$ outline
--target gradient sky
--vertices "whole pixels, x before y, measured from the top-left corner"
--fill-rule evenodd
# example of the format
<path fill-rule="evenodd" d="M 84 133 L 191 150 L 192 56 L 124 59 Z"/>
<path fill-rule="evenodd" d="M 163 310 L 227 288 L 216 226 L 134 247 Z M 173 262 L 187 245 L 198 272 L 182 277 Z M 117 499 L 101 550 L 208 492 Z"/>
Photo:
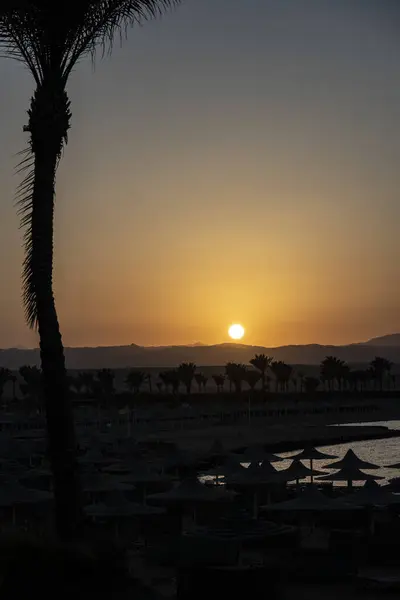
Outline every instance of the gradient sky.
<path fill-rule="evenodd" d="M 56 224 L 56 295 L 65 345 L 164 344 L 225 341 L 228 324 L 239 321 L 247 328 L 246 342 L 270 346 L 291 343 L 345 343 L 400 330 L 400 10 L 398 0 L 189 0 L 162 19 L 131 31 L 128 42 L 93 68 L 88 60 L 79 65 L 70 83 L 73 117 L 70 141 L 59 171 Z M 21 234 L 13 201 L 16 155 L 26 141 L 22 132 L 32 87 L 31 77 L 22 66 L 2 59 L 0 73 L 3 82 L 0 97 L 0 280 L 0 346 L 36 346 L 36 337 L 24 324 L 20 295 Z"/>

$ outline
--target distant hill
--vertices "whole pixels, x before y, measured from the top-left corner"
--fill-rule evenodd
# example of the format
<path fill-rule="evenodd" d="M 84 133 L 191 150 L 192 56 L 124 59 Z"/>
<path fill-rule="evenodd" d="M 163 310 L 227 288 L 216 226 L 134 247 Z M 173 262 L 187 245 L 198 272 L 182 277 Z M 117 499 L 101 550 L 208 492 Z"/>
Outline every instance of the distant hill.
<path fill-rule="evenodd" d="M 384 346 L 382 347 L 400 347 L 400 332 L 395 334 L 391 334 L 379 337 L 373 338 L 364 343 L 366 345 L 378 347 Z"/>
<path fill-rule="evenodd" d="M 378 354 L 400 365 L 400 333 L 364 342 L 345 346 L 321 345 L 314 344 L 306 345 L 293 345 L 271 348 L 233 343 L 231 344 L 178 346 L 144 347 L 133 344 L 128 346 L 71 348 L 65 348 L 67 368 L 72 369 L 86 369 L 139 367 L 144 368 L 173 367 L 184 361 L 193 362 L 200 366 L 222 365 L 229 361 L 247 363 L 257 353 L 263 353 L 291 364 L 317 365 L 328 355 L 333 355 L 350 363 L 364 364 L 369 362 Z M 13 348 L 0 350 L 0 365 L 14 370 L 25 364 L 38 365 L 40 361 L 39 350 Z"/>

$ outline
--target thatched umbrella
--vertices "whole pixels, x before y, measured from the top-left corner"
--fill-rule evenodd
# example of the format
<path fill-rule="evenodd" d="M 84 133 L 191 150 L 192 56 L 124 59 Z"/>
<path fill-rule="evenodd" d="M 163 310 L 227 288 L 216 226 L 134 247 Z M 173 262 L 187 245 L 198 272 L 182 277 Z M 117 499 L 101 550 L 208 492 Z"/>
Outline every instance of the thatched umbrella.
<path fill-rule="evenodd" d="M 242 462 L 261 462 L 265 461 L 272 462 L 280 462 L 286 460 L 272 453 L 266 451 L 262 445 L 258 444 L 247 447 L 243 453 L 239 456 Z"/>
<path fill-rule="evenodd" d="M 321 460 L 334 459 L 339 458 L 335 455 L 329 454 L 321 451 L 314 447 L 309 447 L 311 448 L 306 448 L 299 453 L 292 457 L 293 458 L 299 460 L 310 460 L 310 469 L 313 470 L 313 464 L 314 460 Z M 311 475 L 311 483 L 313 483 L 313 475 Z"/>
<path fill-rule="evenodd" d="M 352 449 L 349 449 L 341 460 L 327 464 L 324 468 L 339 469 L 343 468 L 348 469 L 376 469 L 381 468 L 377 465 L 363 460 L 356 455 Z"/>
<path fill-rule="evenodd" d="M 340 502 L 354 504 L 361 506 L 386 506 L 394 504 L 400 504 L 400 497 L 395 495 L 387 489 L 387 486 L 383 487 L 379 485 L 373 480 L 368 480 L 361 489 L 351 494 L 346 495 L 337 502 Z"/>
<path fill-rule="evenodd" d="M 349 467 L 347 468 L 342 468 L 339 472 L 318 477 L 319 482 L 320 481 L 343 482 L 347 482 L 348 488 L 352 488 L 353 481 L 364 481 L 381 480 L 385 478 L 378 475 L 368 474 L 355 467 Z"/>
<path fill-rule="evenodd" d="M 349 509 L 348 506 L 339 504 L 334 500 L 327 497 L 314 486 L 309 486 L 295 498 L 274 504 L 269 504 L 261 507 L 261 509 L 271 511 L 301 511 L 316 512 L 344 510 Z"/>

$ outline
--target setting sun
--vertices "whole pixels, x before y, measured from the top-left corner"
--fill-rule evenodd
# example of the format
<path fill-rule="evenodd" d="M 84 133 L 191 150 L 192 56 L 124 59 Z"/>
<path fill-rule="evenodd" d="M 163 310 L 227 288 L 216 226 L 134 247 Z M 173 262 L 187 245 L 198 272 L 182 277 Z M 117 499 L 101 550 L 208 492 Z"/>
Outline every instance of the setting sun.
<path fill-rule="evenodd" d="M 229 328 L 228 332 L 230 337 L 235 340 L 239 340 L 243 338 L 245 331 L 242 325 L 238 324 L 234 324 L 229 327 Z"/>

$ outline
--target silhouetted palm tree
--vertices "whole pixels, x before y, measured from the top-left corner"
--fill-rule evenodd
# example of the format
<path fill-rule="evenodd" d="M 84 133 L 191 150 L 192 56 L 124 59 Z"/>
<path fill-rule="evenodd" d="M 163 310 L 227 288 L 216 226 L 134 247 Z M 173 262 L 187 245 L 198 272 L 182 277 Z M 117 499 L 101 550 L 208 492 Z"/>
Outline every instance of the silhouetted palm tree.
<path fill-rule="evenodd" d="M 234 387 L 236 392 L 239 393 L 242 391 L 242 384 L 245 379 L 247 368 L 244 364 L 228 362 L 225 367 L 226 376 L 230 384 L 230 392 L 232 389 L 232 384 Z"/>
<path fill-rule="evenodd" d="M 317 389 L 320 383 L 319 379 L 315 377 L 305 377 L 303 383 L 305 393 L 314 393 Z"/>
<path fill-rule="evenodd" d="M 259 372 L 252 369 L 247 369 L 245 373 L 244 374 L 244 379 L 249 386 L 252 391 L 254 390 L 257 384 L 262 378 L 262 373 L 259 373 Z"/>
<path fill-rule="evenodd" d="M 187 394 L 190 394 L 197 367 L 194 363 L 190 362 L 188 363 L 184 362 L 179 365 L 178 370 L 179 378 L 180 380 L 186 388 Z"/>
<path fill-rule="evenodd" d="M 104 396 L 108 396 L 108 397 L 113 395 L 115 391 L 114 384 L 115 374 L 112 370 L 107 368 L 104 368 L 97 371 L 96 374 L 97 381 L 99 385 L 99 389 L 100 393 Z"/>
<path fill-rule="evenodd" d="M 84 383 L 81 378 L 79 372 L 76 376 L 72 376 L 69 378 L 70 382 L 70 385 L 77 394 L 81 394 L 84 388 Z"/>
<path fill-rule="evenodd" d="M 334 356 L 327 356 L 321 363 L 320 368 L 320 372 L 321 380 L 327 383 L 329 392 L 335 389 L 335 382 L 340 391 L 343 387 L 343 383 L 348 373 L 349 369 L 345 362 Z"/>
<path fill-rule="evenodd" d="M 83 371 L 78 373 L 77 378 L 80 382 L 82 387 L 81 389 L 89 396 L 94 396 L 95 392 L 95 376 L 93 372 Z"/>
<path fill-rule="evenodd" d="M 384 382 L 384 379 L 386 375 L 390 374 L 393 364 L 388 360 L 382 357 L 377 356 L 371 361 L 370 366 L 372 377 L 378 384 L 380 390 L 382 391 Z"/>
<path fill-rule="evenodd" d="M 289 365 L 282 361 L 274 361 L 271 365 L 271 369 L 275 377 L 276 385 L 276 392 L 280 389 L 283 393 L 284 391 L 288 391 L 289 384 L 293 368 Z"/>
<path fill-rule="evenodd" d="M 297 376 L 299 384 L 299 391 L 302 392 L 303 392 L 304 388 L 304 384 L 305 374 L 303 371 L 298 371 Z"/>
<path fill-rule="evenodd" d="M 130 392 L 137 394 L 140 392 L 141 388 L 147 379 L 149 377 L 142 371 L 133 369 L 127 374 L 125 382 Z"/>
<path fill-rule="evenodd" d="M 225 380 L 225 376 L 222 374 L 216 374 L 212 376 L 213 379 L 217 388 L 217 391 L 218 393 L 222 391 L 223 389 L 224 384 Z"/>
<path fill-rule="evenodd" d="M 28 169 L 28 173 L 19 190 L 20 211 L 25 232 L 26 252 L 23 275 L 25 308 L 28 324 L 39 331 L 44 396 L 46 408 L 49 450 L 53 473 L 57 531 L 61 537 L 71 537 L 82 521 L 82 511 L 76 465 L 73 414 L 68 388 L 63 346 L 55 304 L 52 283 L 53 259 L 53 219 L 56 172 L 69 131 L 71 118 L 70 102 L 66 90 L 71 73 L 79 61 L 86 55 L 93 55 L 98 45 L 103 48 L 127 26 L 143 20 L 179 0 L 82 0 L 76 2 L 40 0 L 3 0 L 0 6 L 0 44 L 7 55 L 24 63 L 34 78 L 35 90 L 28 113 L 28 124 L 24 129 L 30 136 L 28 148 L 22 167 Z"/>
<path fill-rule="evenodd" d="M 1 400 L 4 393 L 4 389 L 6 384 L 11 380 L 12 375 L 10 370 L 6 368 L 1 367 L 0 370 L 0 400 Z"/>
<path fill-rule="evenodd" d="M 198 391 L 201 392 L 202 390 L 204 375 L 201 373 L 195 373 L 194 378 L 198 386 Z"/>
<path fill-rule="evenodd" d="M 266 377 L 266 373 L 268 369 L 271 365 L 273 361 L 273 357 L 270 357 L 264 354 L 256 354 L 254 358 L 249 361 L 261 374 L 262 385 L 262 389 L 265 390 Z"/>
<path fill-rule="evenodd" d="M 9 381 L 10 380 L 12 384 L 12 392 L 13 400 L 14 402 L 17 398 L 16 391 L 17 380 L 18 381 L 17 377 L 15 374 L 11 374 Z"/>
<path fill-rule="evenodd" d="M 24 382 L 20 386 L 21 391 L 25 397 L 29 397 L 34 403 L 36 408 L 41 408 L 41 402 L 43 393 L 42 382 L 42 372 L 38 367 L 34 366 L 27 366 L 25 365 L 20 367 L 19 373 L 22 378 Z"/>

